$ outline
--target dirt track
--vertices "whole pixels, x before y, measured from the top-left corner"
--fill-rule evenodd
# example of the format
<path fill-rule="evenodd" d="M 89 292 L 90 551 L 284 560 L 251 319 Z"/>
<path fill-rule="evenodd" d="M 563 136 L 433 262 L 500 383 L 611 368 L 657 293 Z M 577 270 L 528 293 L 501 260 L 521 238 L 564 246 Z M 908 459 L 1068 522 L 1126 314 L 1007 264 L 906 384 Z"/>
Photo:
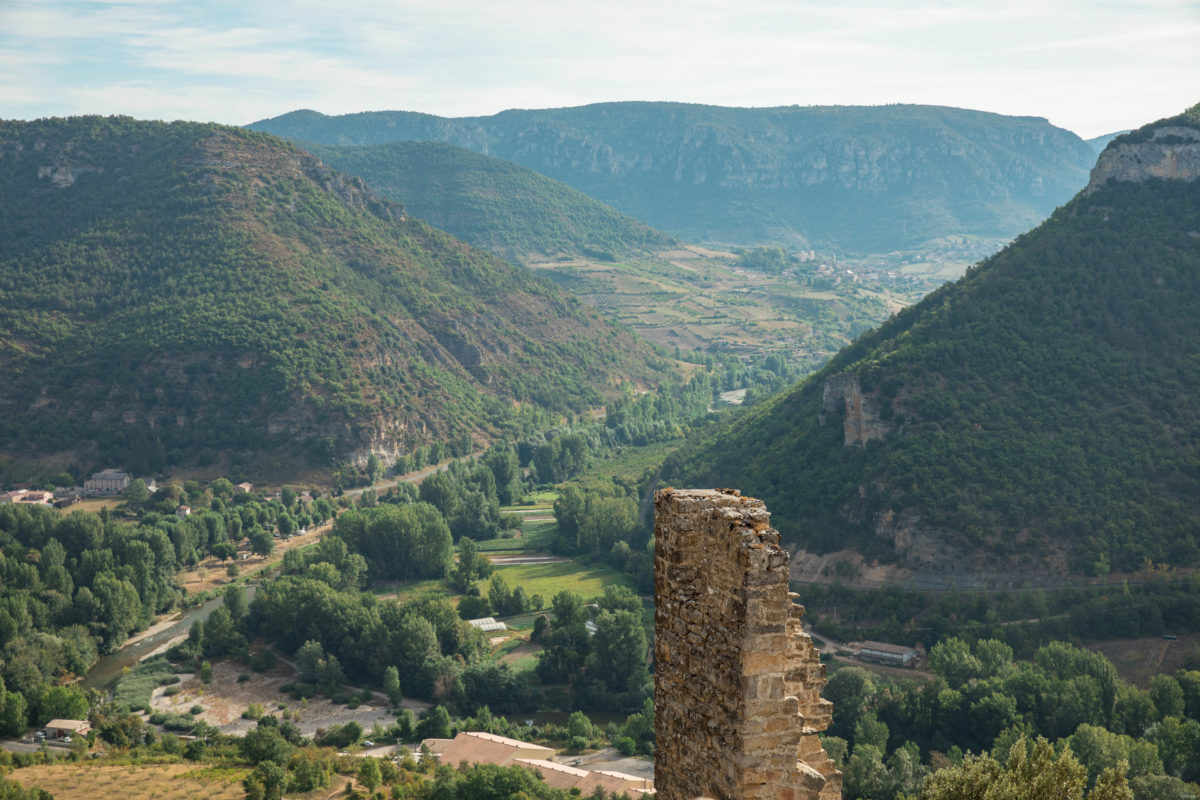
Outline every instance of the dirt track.
<path fill-rule="evenodd" d="M 279 691 L 279 687 L 294 680 L 296 672 L 288 665 L 280 661 L 270 672 L 254 673 L 246 665 L 232 662 L 219 662 L 213 665 L 213 682 L 206 686 L 194 675 L 184 675 L 177 694 L 170 696 L 164 694 L 165 687 L 154 689 L 151 705 L 154 710 L 185 715 L 196 704 L 205 709 L 197 718 L 220 729 L 223 733 L 242 734 L 256 726 L 256 720 L 242 719 L 241 714 L 253 703 L 262 704 L 265 713 L 285 716 L 296 723 L 304 735 L 312 736 L 318 728 L 327 728 L 356 720 L 369 732 L 376 723 L 385 728 L 394 722 L 394 716 L 384 703 L 364 703 L 355 709 L 331 703 L 327 698 L 313 698 L 306 701 L 297 701 Z M 420 710 L 426 704 L 416 702 L 406 703 Z M 248 675 L 248 680 L 238 683 L 238 675 Z"/>

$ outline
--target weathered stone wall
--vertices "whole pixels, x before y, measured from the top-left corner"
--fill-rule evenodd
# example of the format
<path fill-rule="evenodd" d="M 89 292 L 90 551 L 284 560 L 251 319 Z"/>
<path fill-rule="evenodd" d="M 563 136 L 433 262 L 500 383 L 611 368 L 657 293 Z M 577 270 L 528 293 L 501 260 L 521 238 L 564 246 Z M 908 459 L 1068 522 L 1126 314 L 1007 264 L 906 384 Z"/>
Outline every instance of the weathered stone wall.
<path fill-rule="evenodd" d="M 818 696 L 826 674 L 809 637 L 801 629 L 802 607 L 794 604 L 788 589 L 788 553 L 782 549 L 763 502 L 730 490 L 665 490 L 656 493 L 656 652 L 655 673 L 656 731 L 655 786 L 660 800 L 681 800 L 704 796 L 725 800 L 833 800 L 841 797 L 841 777 L 816 736 L 831 722 L 831 704 Z"/>

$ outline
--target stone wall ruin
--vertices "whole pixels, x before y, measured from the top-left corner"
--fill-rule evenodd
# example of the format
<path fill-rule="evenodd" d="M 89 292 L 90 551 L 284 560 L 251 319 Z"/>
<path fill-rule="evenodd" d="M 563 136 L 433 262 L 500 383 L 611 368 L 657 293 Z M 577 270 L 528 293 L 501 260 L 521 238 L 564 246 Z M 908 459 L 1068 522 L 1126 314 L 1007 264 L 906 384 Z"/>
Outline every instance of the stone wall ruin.
<path fill-rule="evenodd" d="M 655 685 L 656 725 L 655 787 L 660 800 L 685 800 L 702 796 L 726 800 L 833 800 L 841 798 L 841 777 L 816 735 L 830 724 L 832 704 L 818 696 L 826 675 L 810 638 L 801 630 L 802 607 L 794 604 L 788 588 L 788 553 L 781 546 L 763 503 L 733 490 L 663 490 L 656 493 L 655 597 L 656 601 Z"/>

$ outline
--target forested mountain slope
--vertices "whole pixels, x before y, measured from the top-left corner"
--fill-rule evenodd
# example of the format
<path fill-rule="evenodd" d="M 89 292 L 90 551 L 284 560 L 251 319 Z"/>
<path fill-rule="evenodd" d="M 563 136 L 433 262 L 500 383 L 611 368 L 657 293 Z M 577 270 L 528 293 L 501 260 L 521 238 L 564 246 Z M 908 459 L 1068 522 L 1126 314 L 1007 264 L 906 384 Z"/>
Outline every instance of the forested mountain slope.
<path fill-rule="evenodd" d="M 689 240 L 752 244 L 771 240 L 839 247 L 857 252 L 897 249 L 954 232 L 1010 237 L 1040 221 L 1083 186 L 1096 153 L 1077 136 L 1040 119 L 930 106 L 731 108 L 662 102 L 627 102 L 541 110 L 509 110 L 493 116 L 451 119 L 410 112 L 371 112 L 330 117 L 311 111 L 297 111 L 250 125 L 286 137 L 325 144 L 358 145 L 413 140 L 445 142 L 522 164 L 579 190 L 657 228 Z"/>
<path fill-rule="evenodd" d="M 1009 247 L 848 347 L 811 379 L 673 458 L 664 479 L 676 485 L 732 486 L 765 499 L 779 528 L 793 545 L 825 552 L 848 546 L 884 559 L 896 557 L 909 569 L 933 571 L 1005 565 L 1028 574 L 1073 568 L 1091 574 L 1161 562 L 1193 565 L 1200 556 L 1200 109 L 1117 138 L 1102 155 L 1087 190 Z"/>
<path fill-rule="evenodd" d="M 222 451 L 306 453 L 317 460 L 402 452 L 428 441 L 493 433 L 540 408 L 559 413 L 591 407 L 620 381 L 655 379 L 647 346 L 601 320 L 555 286 L 411 218 L 362 184 L 273 136 L 220 126 L 89 117 L 0 124 L 0 408 L 0 452 L 25 456 L 54 452 L 116 458 L 147 445 L 169 461 L 210 459 Z"/>
<path fill-rule="evenodd" d="M 331 146 L 296 142 L 334 168 L 359 177 L 384 197 L 403 204 L 409 213 L 473 245 L 518 261 L 534 254 L 551 257 L 563 255 L 610 259 L 618 255 L 636 254 L 673 246 L 675 240 L 562 183 L 515 163 L 483 155 L 452 145 L 430 142 L 407 141 L 365 146 Z"/>

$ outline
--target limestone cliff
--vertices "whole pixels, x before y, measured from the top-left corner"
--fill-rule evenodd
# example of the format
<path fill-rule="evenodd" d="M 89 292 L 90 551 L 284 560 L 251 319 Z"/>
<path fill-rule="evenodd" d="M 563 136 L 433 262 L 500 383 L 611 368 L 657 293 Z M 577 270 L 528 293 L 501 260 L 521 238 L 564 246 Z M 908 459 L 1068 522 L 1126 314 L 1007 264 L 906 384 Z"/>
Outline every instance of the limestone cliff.
<path fill-rule="evenodd" d="M 1169 180 L 1194 181 L 1200 178 L 1200 127 L 1183 124 L 1169 124 L 1149 130 L 1149 138 L 1128 136 L 1118 137 L 1102 153 L 1093 169 L 1086 191 L 1088 195 L 1112 181 L 1139 182 L 1156 178 Z"/>
<path fill-rule="evenodd" d="M 894 429 L 894 425 L 881 417 L 883 406 L 877 398 L 863 392 L 857 376 L 850 374 L 839 374 L 828 379 L 824 385 L 819 420 L 824 425 L 829 415 L 837 411 L 840 404 L 844 412 L 843 422 L 845 435 L 844 446 L 865 446 L 868 441 L 882 439 Z"/>

